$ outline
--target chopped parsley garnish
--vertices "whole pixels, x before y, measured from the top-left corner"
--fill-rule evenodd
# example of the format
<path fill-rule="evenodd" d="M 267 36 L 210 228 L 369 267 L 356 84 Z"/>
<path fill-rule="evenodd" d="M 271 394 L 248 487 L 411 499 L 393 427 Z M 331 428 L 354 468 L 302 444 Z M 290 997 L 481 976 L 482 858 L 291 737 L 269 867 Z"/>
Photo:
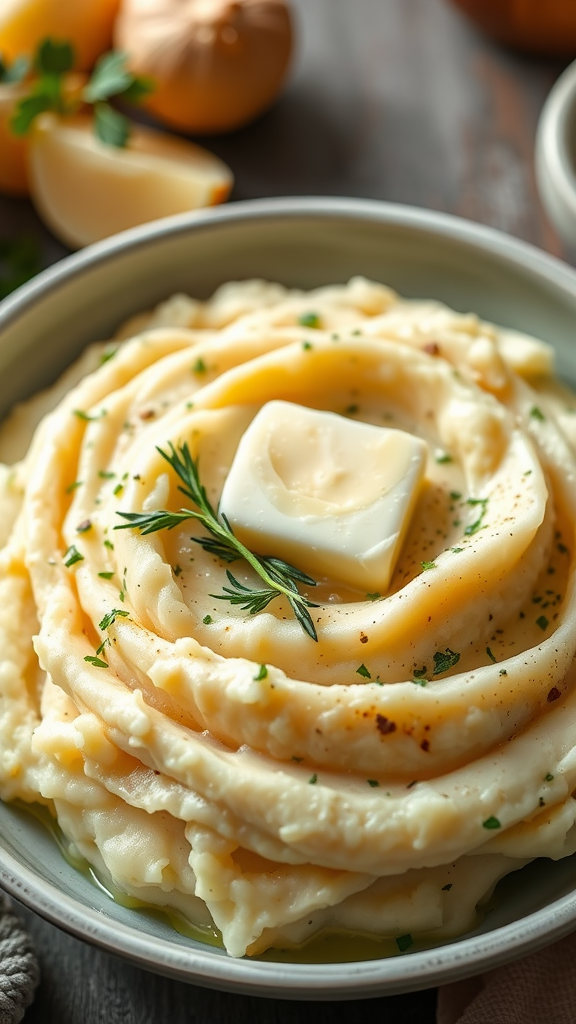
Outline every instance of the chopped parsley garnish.
<path fill-rule="evenodd" d="M 17 288 L 36 275 L 41 269 L 41 256 L 40 245 L 36 239 L 26 235 L 11 239 L 0 239 L 0 299 L 4 298 Z"/>
<path fill-rule="evenodd" d="M 461 492 L 455 491 L 451 491 L 450 494 L 450 499 L 454 501 L 459 501 L 462 497 L 462 496 Z"/>
<path fill-rule="evenodd" d="M 267 678 L 268 674 L 268 669 L 266 664 L 261 664 L 259 667 L 258 673 L 254 676 L 254 680 L 259 681 Z"/>
<path fill-rule="evenodd" d="M 86 411 L 78 409 L 73 410 L 73 414 L 78 418 L 85 422 L 89 422 L 97 420 L 101 418 L 106 415 L 106 410 L 102 409 L 98 414 L 94 415 L 89 415 Z"/>
<path fill-rule="evenodd" d="M 499 674 L 501 676 L 507 676 L 507 670 L 505 669 L 500 669 Z"/>
<path fill-rule="evenodd" d="M 371 679 L 371 673 L 363 663 L 357 668 L 356 673 L 364 678 Z"/>
<path fill-rule="evenodd" d="M 447 451 L 442 453 L 438 453 L 435 458 L 435 462 L 438 464 L 447 464 L 453 462 L 453 458 Z"/>
<path fill-rule="evenodd" d="M 114 496 L 118 496 L 122 494 L 124 487 L 122 483 L 119 483 L 114 487 L 113 492 Z"/>
<path fill-rule="evenodd" d="M 196 374 L 203 374 L 207 372 L 207 367 L 205 362 L 202 357 L 198 357 L 192 367 L 192 372 Z"/>
<path fill-rule="evenodd" d="M 111 627 L 118 617 L 129 617 L 129 612 L 118 609 L 113 609 L 103 617 L 99 624 L 99 628 L 104 631 Z"/>
<path fill-rule="evenodd" d="M 544 781 L 549 782 L 553 780 L 554 779 L 554 775 L 549 772 L 545 775 L 544 780 Z"/>
<path fill-rule="evenodd" d="M 208 625 L 212 624 L 213 622 L 212 616 L 208 613 L 203 619 L 203 624 Z"/>
<path fill-rule="evenodd" d="M 454 553 L 461 553 L 464 549 L 461 547 L 453 547 L 449 550 Z"/>
<path fill-rule="evenodd" d="M 490 648 L 487 645 L 486 649 L 486 653 L 490 659 L 495 664 L 497 660 Z"/>
<path fill-rule="evenodd" d="M 67 550 L 64 555 L 64 564 L 66 567 L 70 567 L 80 561 L 84 560 L 84 556 L 80 553 L 74 545 L 71 545 Z"/>
<path fill-rule="evenodd" d="M 98 472 L 98 476 L 103 479 L 112 479 L 117 475 L 113 472 L 111 472 L 103 470 L 99 470 Z"/>
<path fill-rule="evenodd" d="M 381 594 L 379 592 L 376 592 L 372 593 L 367 593 L 366 596 L 367 600 L 372 601 L 373 601 L 377 600 L 381 598 Z"/>
<path fill-rule="evenodd" d="M 426 664 L 420 669 L 414 669 L 413 674 L 414 679 L 419 680 L 425 678 L 427 675 L 428 670 Z"/>
<path fill-rule="evenodd" d="M 422 561 L 421 566 L 424 571 L 430 570 L 436 568 L 436 563 L 433 561 Z"/>
<path fill-rule="evenodd" d="M 110 550 L 114 550 L 114 546 L 112 542 L 110 540 L 106 539 L 105 539 L 103 543 L 106 548 Z"/>
<path fill-rule="evenodd" d="M 410 948 L 413 944 L 413 939 L 410 934 L 406 934 L 396 938 L 396 943 L 398 948 L 400 952 L 403 952 Z"/>
<path fill-rule="evenodd" d="M 317 773 L 315 773 L 310 777 L 309 781 L 309 784 L 316 784 L 317 782 Z"/>
<path fill-rule="evenodd" d="M 173 572 L 176 577 L 179 577 L 183 571 L 181 566 L 177 563 L 173 568 Z"/>
<path fill-rule="evenodd" d="M 443 673 L 454 667 L 460 661 L 460 654 L 448 648 L 446 648 L 444 652 L 439 651 L 434 654 L 434 667 L 433 674 L 436 675 Z"/>
<path fill-rule="evenodd" d="M 453 883 L 448 883 L 442 887 L 442 891 L 450 891 L 453 886 Z"/>
<path fill-rule="evenodd" d="M 358 404 L 349 404 L 345 409 L 345 414 L 350 415 L 354 415 L 358 413 L 359 412 L 359 408 Z"/>
<path fill-rule="evenodd" d="M 66 486 L 65 493 L 69 494 L 71 493 L 82 485 L 82 481 L 77 480 Z"/>
<path fill-rule="evenodd" d="M 472 506 L 482 506 L 479 517 L 471 524 L 465 528 L 464 533 L 467 536 L 475 534 L 481 527 L 487 510 L 488 498 L 469 498 L 466 502 L 467 505 Z"/>
<path fill-rule="evenodd" d="M 308 351 L 312 349 L 313 347 L 312 343 L 306 340 L 302 342 L 302 346 L 303 350 Z"/>
<path fill-rule="evenodd" d="M 113 571 L 111 572 L 102 572 L 98 573 L 98 577 L 108 580 L 110 580 L 114 577 L 115 573 Z"/>
<path fill-rule="evenodd" d="M 547 629 L 549 622 L 545 615 L 540 615 L 536 621 L 536 623 L 543 631 Z"/>
<path fill-rule="evenodd" d="M 105 668 L 109 667 L 107 663 L 103 660 L 96 656 L 85 656 L 84 658 L 85 662 L 88 662 L 96 667 Z"/>
<path fill-rule="evenodd" d="M 375 788 L 379 787 L 379 785 L 380 785 L 378 780 L 371 779 L 367 779 L 366 781 L 370 787 Z"/>
<path fill-rule="evenodd" d="M 488 830 L 492 830 L 499 829 L 501 825 L 500 821 L 495 816 L 491 816 L 482 823 L 483 827 Z"/>
<path fill-rule="evenodd" d="M 116 513 L 127 521 L 114 529 L 138 529 L 143 536 L 165 529 L 173 529 L 185 520 L 192 519 L 199 521 L 212 537 L 191 538 L 207 552 L 227 563 L 242 559 L 246 561 L 265 584 L 262 589 L 255 589 L 238 581 L 227 568 L 226 575 L 230 585 L 223 587 L 223 593 L 210 596 L 230 603 L 253 615 L 262 611 L 276 598 L 284 596 L 303 630 L 312 639 L 317 641 L 317 633 L 308 608 L 318 606 L 298 591 L 298 583 L 315 587 L 317 582 L 300 570 L 279 558 L 258 555 L 250 551 L 235 535 L 227 519 L 215 511 L 210 502 L 205 488 L 200 481 L 197 462 L 193 459 L 186 443 L 177 449 L 169 442 L 169 452 L 157 449 L 183 483 L 178 489 L 196 505 L 196 509 L 181 509 L 177 512 L 163 510 L 147 513 Z"/>
<path fill-rule="evenodd" d="M 307 312 L 302 314 L 298 318 L 298 324 L 302 326 L 317 329 L 321 328 L 321 320 L 319 315 L 314 312 Z"/>
<path fill-rule="evenodd" d="M 534 419 L 541 421 L 545 421 L 546 417 L 538 406 L 533 406 L 530 411 L 530 416 Z"/>
<path fill-rule="evenodd" d="M 106 347 L 102 353 L 100 359 L 100 365 L 103 365 L 115 356 L 118 350 L 119 346 L 117 345 L 106 346 Z"/>

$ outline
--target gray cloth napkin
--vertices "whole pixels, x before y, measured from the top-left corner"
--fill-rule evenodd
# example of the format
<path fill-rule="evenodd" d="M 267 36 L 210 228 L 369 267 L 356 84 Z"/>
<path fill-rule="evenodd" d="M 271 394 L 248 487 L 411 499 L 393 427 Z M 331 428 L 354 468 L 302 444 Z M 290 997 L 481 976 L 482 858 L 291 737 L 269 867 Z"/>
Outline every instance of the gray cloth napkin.
<path fill-rule="evenodd" d="M 576 932 L 541 951 L 471 979 L 444 986 L 439 990 L 437 1024 L 576 1024 Z"/>
<path fill-rule="evenodd" d="M 0 1024 L 19 1024 L 23 1017 L 26 1009 L 32 1002 L 39 979 L 39 970 L 37 960 L 29 938 L 22 924 L 13 912 L 10 902 L 6 897 L 0 894 Z"/>

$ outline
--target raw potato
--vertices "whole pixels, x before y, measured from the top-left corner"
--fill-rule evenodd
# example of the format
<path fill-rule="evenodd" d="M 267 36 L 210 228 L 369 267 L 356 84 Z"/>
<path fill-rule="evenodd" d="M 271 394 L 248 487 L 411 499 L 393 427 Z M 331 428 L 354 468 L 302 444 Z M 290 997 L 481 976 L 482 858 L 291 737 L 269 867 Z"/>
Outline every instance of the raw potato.
<path fill-rule="evenodd" d="M 3 0 L 0 4 L 0 52 L 9 63 L 22 54 L 32 56 L 40 42 L 47 37 L 71 41 L 76 51 L 76 69 L 88 70 L 92 67 L 99 55 L 110 47 L 113 22 L 119 6 L 119 0 Z"/>
<path fill-rule="evenodd" d="M 31 133 L 29 151 L 29 173 L 32 198 L 43 220 L 62 241 L 75 249 L 145 222 L 189 210 L 216 204 L 226 199 L 232 186 L 232 174 L 225 164 L 207 151 L 186 141 L 141 126 L 133 126 L 128 146 L 122 149 L 103 144 L 94 134 L 92 118 L 83 114 L 63 119 L 49 112 L 37 118 Z"/>
<path fill-rule="evenodd" d="M 292 47 L 292 30 L 290 12 L 285 0 L 128 0 L 124 0 L 114 30 L 115 47 L 128 52 L 130 68 L 136 73 L 151 76 L 156 80 L 157 90 L 145 101 L 148 108 L 168 124 L 185 131 L 204 133 L 216 133 L 235 129 L 255 118 L 272 104 L 284 82 Z"/>
<path fill-rule="evenodd" d="M 29 192 L 27 164 L 28 137 L 17 136 L 13 133 L 10 124 L 19 102 L 30 93 L 30 80 L 21 83 L 0 83 L 0 193 L 6 193 L 10 195 L 26 196 Z M 67 100 L 74 102 L 79 100 L 81 91 L 86 83 L 86 75 L 81 73 L 71 73 L 65 76 L 63 84 L 63 93 Z"/>

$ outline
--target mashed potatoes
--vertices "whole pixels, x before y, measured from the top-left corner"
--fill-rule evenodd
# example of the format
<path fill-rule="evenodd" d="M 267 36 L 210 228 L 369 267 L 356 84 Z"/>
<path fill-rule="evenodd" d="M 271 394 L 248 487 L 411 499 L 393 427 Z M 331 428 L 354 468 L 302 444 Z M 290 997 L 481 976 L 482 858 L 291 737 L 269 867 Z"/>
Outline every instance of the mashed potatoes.
<path fill-rule="evenodd" d="M 405 302 L 382 285 L 358 280 L 306 294 L 259 282 L 227 285 L 205 304 L 180 296 L 125 326 L 113 346 L 94 346 L 52 391 L 16 409 L 1 431 L 0 676 L 0 795 L 47 804 L 72 845 L 104 880 L 148 903 L 176 908 L 196 925 L 216 925 L 233 957 L 302 942 L 325 927 L 392 937 L 406 950 L 416 936 L 439 941 L 474 926 L 477 906 L 499 878 L 537 856 L 560 858 L 576 851 L 576 723 L 575 649 L 576 400 L 554 380 L 551 349 L 542 343 L 430 302 Z M 283 597 L 256 614 L 222 599 L 231 565 L 196 542 L 207 531 L 192 519 L 146 536 L 118 516 L 186 507 L 176 475 L 160 453 L 187 443 L 215 508 L 241 439 L 263 405 L 276 400 L 415 435 L 427 444 L 425 475 L 388 588 L 364 593 L 337 578 L 321 577 L 307 595 L 318 641 L 306 633 Z M 261 583 L 242 559 L 232 565 L 235 581 L 252 590 Z"/>

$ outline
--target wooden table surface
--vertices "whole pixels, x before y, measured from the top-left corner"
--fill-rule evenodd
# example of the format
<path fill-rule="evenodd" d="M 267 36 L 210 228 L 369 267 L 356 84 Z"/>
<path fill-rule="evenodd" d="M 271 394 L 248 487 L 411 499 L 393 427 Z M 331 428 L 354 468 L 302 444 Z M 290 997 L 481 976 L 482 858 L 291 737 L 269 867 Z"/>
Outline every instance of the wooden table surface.
<path fill-rule="evenodd" d="M 369 197 L 437 209 L 479 221 L 529 241 L 558 256 L 569 257 L 542 212 L 532 171 L 536 123 L 546 95 L 564 64 L 522 56 L 499 47 L 477 32 L 447 0 L 293 0 L 298 23 L 298 51 L 288 88 L 277 106 L 253 125 L 229 136 L 208 140 L 208 145 L 229 163 L 237 178 L 232 200 L 281 195 L 324 194 Z M 335 1003 L 293 1003 L 212 992 L 154 976 L 108 956 L 64 934 L 27 911 L 22 911 L 38 949 L 43 979 L 34 1005 L 25 1013 L 25 1024 L 154 1024 L 158 1022 L 206 1024 L 288 1024 L 326 1024 L 333 1019 Z M 435 1019 L 435 991 L 348 1003 L 345 1009 L 348 1024 L 374 1019 L 411 1024 L 431 1024 Z M 29 202 L 0 198 L 0 239 L 33 231 L 42 242 L 45 263 L 53 262 L 67 251 L 44 230 Z"/>

